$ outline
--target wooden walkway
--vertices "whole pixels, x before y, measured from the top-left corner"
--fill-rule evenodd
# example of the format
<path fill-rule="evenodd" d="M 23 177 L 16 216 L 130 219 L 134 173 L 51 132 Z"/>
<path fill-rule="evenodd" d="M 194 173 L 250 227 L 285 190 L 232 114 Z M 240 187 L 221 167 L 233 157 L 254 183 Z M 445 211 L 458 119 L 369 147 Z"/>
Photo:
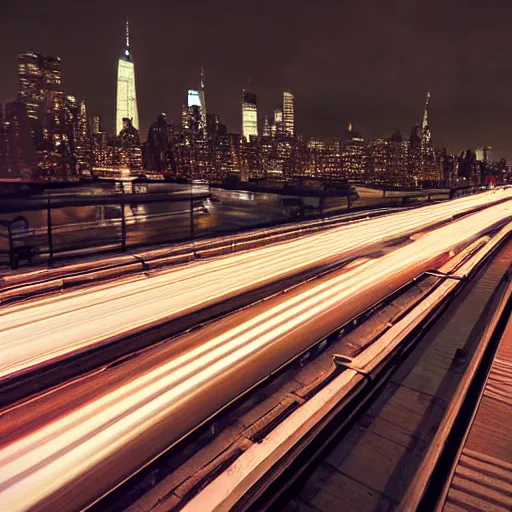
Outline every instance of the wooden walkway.
<path fill-rule="evenodd" d="M 512 317 L 508 323 L 493 363 L 475 415 L 454 473 L 446 499 L 441 509 L 446 512 L 475 511 L 510 512 L 512 508 Z"/>

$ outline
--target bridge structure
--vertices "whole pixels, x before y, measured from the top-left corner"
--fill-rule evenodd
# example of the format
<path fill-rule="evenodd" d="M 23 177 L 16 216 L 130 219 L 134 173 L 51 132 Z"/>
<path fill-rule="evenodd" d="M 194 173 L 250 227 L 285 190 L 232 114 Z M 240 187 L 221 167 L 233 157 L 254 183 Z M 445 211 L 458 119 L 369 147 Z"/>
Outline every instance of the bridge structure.
<path fill-rule="evenodd" d="M 510 424 L 510 344 L 512 233 L 512 189 L 496 190 L 408 210 L 392 210 L 370 217 L 349 215 L 259 230 L 205 241 L 191 253 L 187 245 L 40 270 L 2 274 L 0 284 L 0 501 L 7 510 L 304 510 L 404 510 L 510 510 L 510 453 L 505 430 Z M 486 422 L 494 434 L 485 436 Z"/>

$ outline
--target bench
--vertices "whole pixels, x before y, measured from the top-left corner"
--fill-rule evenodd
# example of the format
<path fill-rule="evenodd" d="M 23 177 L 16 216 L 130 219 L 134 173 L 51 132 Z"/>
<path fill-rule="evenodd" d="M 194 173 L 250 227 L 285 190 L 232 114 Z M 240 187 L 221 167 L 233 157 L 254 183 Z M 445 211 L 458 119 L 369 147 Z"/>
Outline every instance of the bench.
<path fill-rule="evenodd" d="M 29 265 L 31 265 L 36 254 L 35 229 L 30 229 L 27 218 L 19 216 L 11 221 L 0 221 L 0 226 L 6 227 L 9 247 L 9 263 L 12 270 L 19 268 L 20 261 L 26 260 Z"/>

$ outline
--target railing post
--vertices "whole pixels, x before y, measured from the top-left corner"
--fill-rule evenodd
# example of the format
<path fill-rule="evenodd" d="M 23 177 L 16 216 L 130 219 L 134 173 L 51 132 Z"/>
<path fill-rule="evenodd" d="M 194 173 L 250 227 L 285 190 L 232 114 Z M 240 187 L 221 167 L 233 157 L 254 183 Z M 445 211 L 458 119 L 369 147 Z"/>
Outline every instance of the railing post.
<path fill-rule="evenodd" d="M 190 234 L 193 252 L 193 257 L 196 258 L 195 239 L 194 219 L 193 196 L 193 181 L 191 178 L 190 189 Z"/>
<path fill-rule="evenodd" d="M 122 239 L 121 243 L 122 251 L 125 252 L 126 250 L 126 227 L 125 208 L 125 204 L 121 202 L 121 209 L 122 229 Z"/>
<path fill-rule="evenodd" d="M 9 258 L 11 269 L 14 270 L 15 268 L 15 260 L 14 241 L 12 235 L 11 226 L 8 227 L 9 248 Z"/>
<path fill-rule="evenodd" d="M 49 257 L 49 263 L 53 265 L 54 258 L 53 245 L 52 224 L 51 205 L 50 200 L 50 196 L 48 193 L 47 210 L 47 235 L 48 239 Z"/>

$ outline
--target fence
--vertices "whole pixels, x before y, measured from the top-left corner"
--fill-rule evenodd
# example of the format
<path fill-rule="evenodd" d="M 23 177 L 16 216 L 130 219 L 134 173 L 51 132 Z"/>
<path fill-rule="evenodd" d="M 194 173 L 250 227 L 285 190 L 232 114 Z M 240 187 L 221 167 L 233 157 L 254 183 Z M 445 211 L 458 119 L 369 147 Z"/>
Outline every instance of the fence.
<path fill-rule="evenodd" d="M 32 264 L 46 262 L 51 264 L 58 259 L 118 251 L 152 245 L 180 243 L 202 238 L 228 234 L 259 227 L 274 226 L 301 218 L 318 218 L 350 209 L 350 211 L 414 204 L 421 201 L 453 198 L 470 191 L 467 190 L 444 190 L 383 193 L 379 190 L 366 194 L 362 187 L 356 199 L 350 197 L 295 197 L 291 194 L 281 195 L 240 190 L 230 191 L 219 189 L 211 191 L 207 185 L 189 184 L 168 192 L 153 192 L 147 186 L 142 193 L 123 193 L 108 193 L 86 190 L 57 194 L 48 193 L 31 197 L 5 197 L 0 203 L 0 264 L 16 268 L 22 263 Z M 161 190 L 161 185 L 155 185 L 154 189 Z"/>

